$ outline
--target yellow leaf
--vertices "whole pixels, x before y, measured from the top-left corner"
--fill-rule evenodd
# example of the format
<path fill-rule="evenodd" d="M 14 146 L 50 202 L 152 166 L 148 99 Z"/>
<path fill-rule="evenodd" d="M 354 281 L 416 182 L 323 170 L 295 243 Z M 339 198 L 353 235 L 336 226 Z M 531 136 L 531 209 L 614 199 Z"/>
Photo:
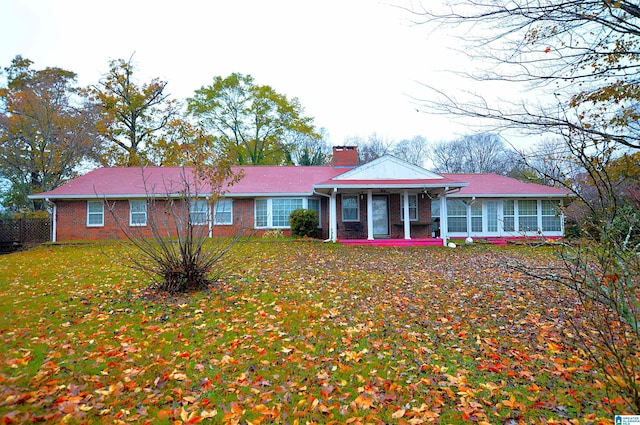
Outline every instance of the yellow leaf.
<path fill-rule="evenodd" d="M 401 418 L 405 415 L 406 411 L 405 409 L 400 409 L 398 410 L 392 414 L 392 418 L 396 419 Z"/>

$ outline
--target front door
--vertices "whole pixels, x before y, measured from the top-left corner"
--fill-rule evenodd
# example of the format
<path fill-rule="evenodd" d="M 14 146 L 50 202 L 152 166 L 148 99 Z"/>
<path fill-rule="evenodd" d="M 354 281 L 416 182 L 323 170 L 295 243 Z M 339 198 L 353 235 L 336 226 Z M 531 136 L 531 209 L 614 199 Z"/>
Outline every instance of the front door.
<path fill-rule="evenodd" d="M 372 215 L 373 221 L 373 234 L 381 236 L 389 236 L 389 225 L 388 202 L 388 197 L 383 195 L 376 195 L 372 197 L 373 207 Z"/>

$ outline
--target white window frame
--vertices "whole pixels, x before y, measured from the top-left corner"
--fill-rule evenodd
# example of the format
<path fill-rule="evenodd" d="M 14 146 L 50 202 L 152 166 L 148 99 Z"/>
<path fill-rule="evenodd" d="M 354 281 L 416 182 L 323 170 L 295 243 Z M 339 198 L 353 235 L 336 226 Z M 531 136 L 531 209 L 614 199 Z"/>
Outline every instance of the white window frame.
<path fill-rule="evenodd" d="M 147 225 L 147 204 L 146 200 L 129 200 L 129 210 L 130 214 L 129 215 L 130 221 L 129 225 L 132 227 L 142 227 Z M 134 211 L 133 204 L 144 205 L 144 211 Z M 144 220 L 140 222 L 134 222 L 134 215 L 139 215 L 144 217 Z"/>
<path fill-rule="evenodd" d="M 87 227 L 104 227 L 104 201 L 98 201 L 88 200 L 87 203 L 87 212 L 86 223 Z M 101 219 L 99 223 L 91 223 L 89 218 L 93 216 L 100 216 Z M 100 212 L 91 211 L 91 205 L 100 205 Z"/>
<path fill-rule="evenodd" d="M 214 225 L 233 225 L 233 199 L 219 199 L 214 205 L 213 220 Z M 223 219 L 219 219 L 219 215 L 227 216 L 227 213 L 229 217 L 228 220 Z"/>
<path fill-rule="evenodd" d="M 256 198 L 254 202 L 254 228 L 259 229 L 267 229 L 271 228 L 286 229 L 290 229 L 290 225 L 288 224 L 284 226 L 273 226 L 273 201 L 285 199 L 294 200 L 302 200 L 302 209 L 309 209 L 309 200 L 318 200 L 319 215 L 319 228 L 320 226 L 320 219 L 322 206 L 319 198 L 307 198 L 299 197 L 293 198 L 289 197 L 287 198 Z M 266 225 L 258 225 L 257 221 L 258 205 L 266 202 Z"/>
<path fill-rule="evenodd" d="M 418 221 L 419 214 L 418 213 L 418 194 L 408 194 L 409 202 L 409 221 Z M 400 194 L 400 211 L 401 221 L 404 221 L 404 194 Z M 415 199 L 415 203 L 412 207 L 412 199 Z"/>
<path fill-rule="evenodd" d="M 360 206 L 359 195 L 355 194 L 356 195 L 343 194 L 341 195 L 342 203 L 341 207 L 342 211 L 342 221 L 345 222 L 359 222 L 360 220 Z M 345 219 L 345 212 L 344 214 L 345 208 L 345 198 L 355 198 L 356 200 L 356 218 L 354 219 Z"/>
<path fill-rule="evenodd" d="M 209 210 L 208 201 L 204 199 L 194 199 L 190 201 L 189 210 L 189 223 L 192 225 L 208 225 L 208 220 Z M 193 220 L 195 214 L 201 215 L 204 217 L 203 221 L 199 221 Z M 197 207 L 203 205 L 206 207 L 203 209 Z"/>

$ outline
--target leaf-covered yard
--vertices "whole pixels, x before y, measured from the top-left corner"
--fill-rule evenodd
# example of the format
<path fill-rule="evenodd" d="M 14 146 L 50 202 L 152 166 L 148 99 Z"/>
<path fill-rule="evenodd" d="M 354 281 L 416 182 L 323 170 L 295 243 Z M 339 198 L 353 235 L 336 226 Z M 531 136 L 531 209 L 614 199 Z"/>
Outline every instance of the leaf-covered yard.
<path fill-rule="evenodd" d="M 126 267 L 118 258 L 122 245 L 49 246 L 0 257 L 0 417 L 6 423 L 36 421 L 79 423 L 317 423 L 443 423 L 514 424 L 525 423 L 611 423 L 612 413 L 623 409 L 615 395 L 605 393 L 603 379 L 571 343 L 572 330 L 564 318 L 570 314 L 584 314 L 562 294 L 540 283 L 533 283 L 502 265 L 508 260 L 516 259 L 538 264 L 549 262 L 549 250 L 523 247 L 401 248 L 348 247 L 307 242 L 249 242 L 239 243 L 230 258 L 231 266 L 218 291 L 174 298 L 156 296 L 147 290 L 149 278 Z"/>

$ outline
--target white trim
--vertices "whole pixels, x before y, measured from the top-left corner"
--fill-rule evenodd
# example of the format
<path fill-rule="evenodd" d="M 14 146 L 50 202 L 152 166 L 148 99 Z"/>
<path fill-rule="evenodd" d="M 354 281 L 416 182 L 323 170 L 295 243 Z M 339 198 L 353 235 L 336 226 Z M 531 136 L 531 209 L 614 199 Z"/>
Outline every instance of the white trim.
<path fill-rule="evenodd" d="M 414 183 L 385 183 L 378 182 L 374 183 L 346 183 L 348 184 L 334 183 L 320 184 L 314 185 L 314 189 L 331 189 L 335 188 L 340 189 L 417 189 L 438 188 L 440 189 L 444 187 L 442 183 L 436 184 Z M 459 188 L 468 186 L 468 183 L 448 183 L 447 189 L 452 188 Z"/>

